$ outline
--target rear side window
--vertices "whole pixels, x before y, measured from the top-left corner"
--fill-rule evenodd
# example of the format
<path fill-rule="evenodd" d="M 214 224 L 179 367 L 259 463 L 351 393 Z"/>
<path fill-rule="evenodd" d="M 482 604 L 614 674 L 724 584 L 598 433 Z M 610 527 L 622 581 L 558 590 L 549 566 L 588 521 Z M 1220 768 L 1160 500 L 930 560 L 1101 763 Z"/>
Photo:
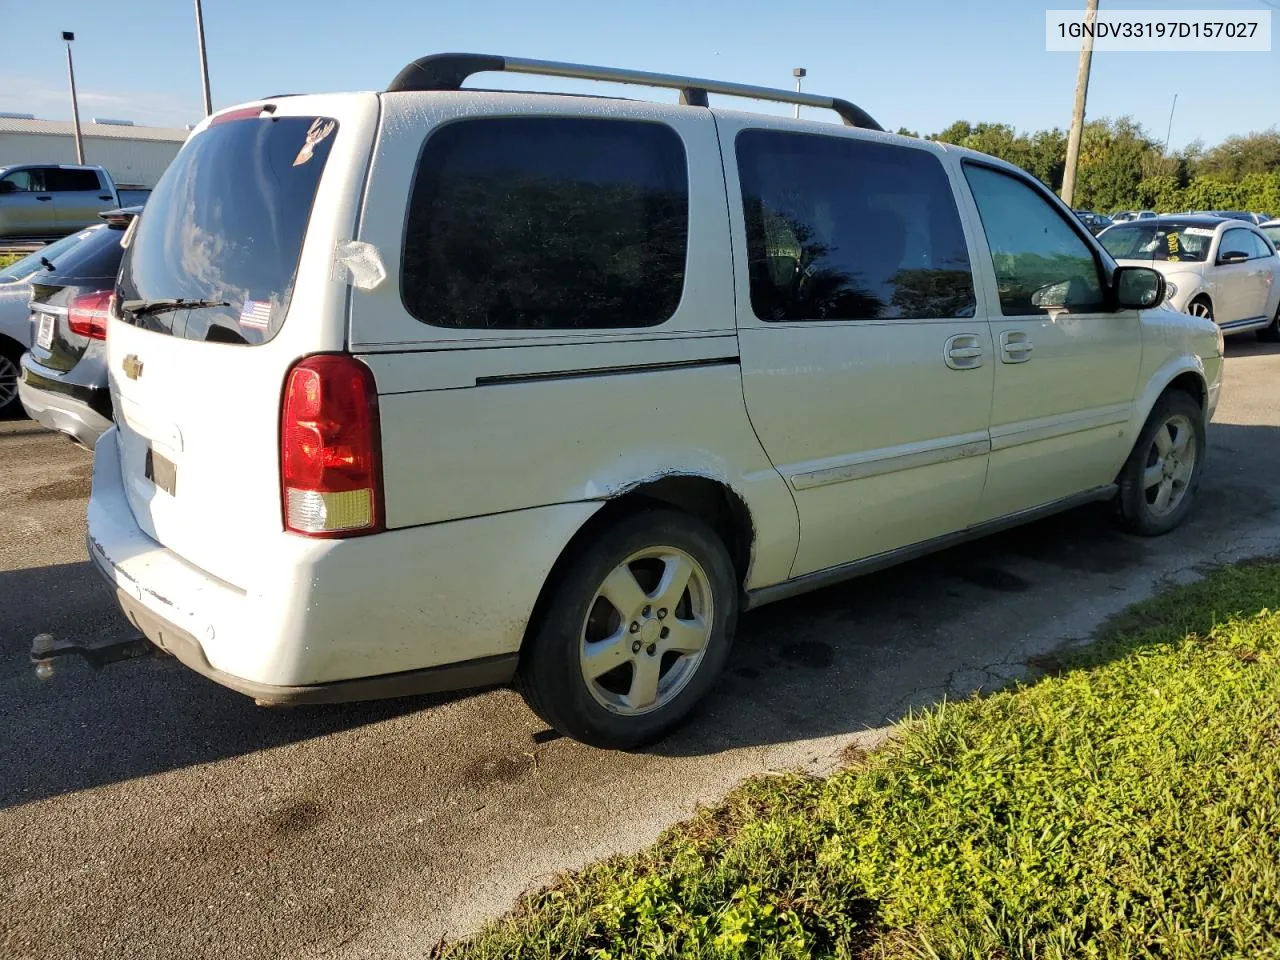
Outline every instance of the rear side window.
<path fill-rule="evenodd" d="M 149 197 L 121 268 L 118 301 L 201 300 L 221 305 L 120 313 L 125 322 L 177 337 L 252 345 L 271 339 L 284 322 L 314 198 L 337 132 L 336 120 L 305 115 L 216 121 L 185 144 Z"/>
<path fill-rule="evenodd" d="M 752 129 L 738 134 L 736 146 L 746 227 L 752 307 L 757 317 L 767 321 L 850 320 L 971 317 L 975 310 L 974 285 L 963 231 L 948 177 L 938 160 L 927 151 L 853 139 Z"/>
<path fill-rule="evenodd" d="M 52 192 L 97 191 L 100 187 L 97 173 L 93 171 L 56 168 L 48 168 L 45 172 L 46 189 Z"/>
<path fill-rule="evenodd" d="M 673 315 L 682 296 L 688 232 L 688 180 L 684 147 L 674 129 L 655 123 L 595 118 L 477 118 L 451 123 L 428 137 L 413 185 L 405 236 L 401 286 L 405 307 L 417 319 L 437 326 L 472 329 L 595 329 L 645 327 L 663 323 Z"/>

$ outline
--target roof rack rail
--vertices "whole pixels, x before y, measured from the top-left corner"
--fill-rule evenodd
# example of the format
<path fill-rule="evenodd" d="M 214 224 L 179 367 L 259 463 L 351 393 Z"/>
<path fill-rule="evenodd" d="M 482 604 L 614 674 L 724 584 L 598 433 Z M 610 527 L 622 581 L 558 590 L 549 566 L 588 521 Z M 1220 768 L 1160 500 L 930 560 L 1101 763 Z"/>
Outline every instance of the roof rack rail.
<path fill-rule="evenodd" d="M 471 75 L 488 72 L 508 72 L 622 83 L 681 90 L 680 102 L 692 106 L 708 106 L 708 93 L 712 93 L 834 110 L 848 126 L 880 131 L 884 129 L 868 114 L 852 102 L 838 98 L 744 84 L 624 69 L 559 62 L 466 53 L 442 53 L 418 58 L 403 68 L 387 88 L 387 92 L 459 90 Z"/>

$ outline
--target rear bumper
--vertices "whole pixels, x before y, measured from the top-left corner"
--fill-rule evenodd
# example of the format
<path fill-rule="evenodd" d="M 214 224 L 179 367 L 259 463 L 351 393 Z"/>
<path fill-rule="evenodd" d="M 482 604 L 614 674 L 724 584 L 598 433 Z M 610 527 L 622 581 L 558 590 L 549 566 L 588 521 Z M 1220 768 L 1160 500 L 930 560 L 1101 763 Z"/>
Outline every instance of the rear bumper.
<path fill-rule="evenodd" d="M 444 666 L 320 684 L 290 686 L 258 683 L 216 669 L 209 663 L 198 640 L 190 634 L 159 616 L 123 590 L 117 589 L 117 599 L 127 618 L 149 641 L 204 677 L 252 698 L 262 705 L 326 704 L 424 694 L 494 686 L 508 683 L 515 674 L 517 654 L 500 655 Z M 91 548 L 90 552 L 100 573 L 114 585 L 114 572 L 104 565 L 102 557 Z"/>
<path fill-rule="evenodd" d="M 110 430 L 97 443 L 88 518 L 88 553 L 115 590 L 127 615 L 147 637 L 199 673 L 261 701 L 276 703 L 329 702 L 490 685 L 511 679 L 528 619 L 546 578 L 565 543 L 598 507 L 597 503 L 571 504 L 395 531 L 345 540 L 317 540 L 269 530 L 237 550 L 233 584 L 203 570 L 149 537 L 134 517 L 121 473 L 116 430 Z"/>
<path fill-rule="evenodd" d="M 21 361 L 22 371 L 18 386 L 19 398 L 28 414 L 45 427 L 67 434 L 87 447 L 92 448 L 98 439 L 112 424 L 112 413 L 109 392 L 105 387 L 98 388 L 72 383 L 48 374 L 26 354 Z"/>

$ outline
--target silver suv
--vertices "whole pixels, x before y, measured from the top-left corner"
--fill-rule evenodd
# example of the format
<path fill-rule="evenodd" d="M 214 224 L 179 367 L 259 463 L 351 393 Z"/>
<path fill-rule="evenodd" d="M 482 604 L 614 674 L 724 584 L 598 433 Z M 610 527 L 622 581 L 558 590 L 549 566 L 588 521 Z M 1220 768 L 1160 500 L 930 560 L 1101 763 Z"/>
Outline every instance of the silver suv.
<path fill-rule="evenodd" d="M 1221 338 L 1213 323 L 1163 307 L 1164 279 L 1148 267 L 1118 267 L 1067 206 L 1021 169 L 972 152 L 886 133 L 860 108 L 835 98 L 624 70 L 450 54 L 414 61 L 383 92 L 276 97 L 222 111 L 198 126 L 156 188 L 126 247 L 105 336 L 116 425 L 98 441 L 88 519 L 90 552 L 135 625 L 194 670 L 265 703 L 324 702 L 517 681 L 533 708 L 559 731 L 598 744 L 627 748 L 657 738 L 692 711 L 725 664 L 739 612 L 1085 502 L 1113 499 L 1130 530 L 1155 535 L 1175 527 L 1191 509 L 1221 377 Z M 681 104 L 461 89 L 468 76 L 485 71 L 523 72 L 676 88 Z M 709 93 L 834 109 L 844 125 L 708 107 Z"/>

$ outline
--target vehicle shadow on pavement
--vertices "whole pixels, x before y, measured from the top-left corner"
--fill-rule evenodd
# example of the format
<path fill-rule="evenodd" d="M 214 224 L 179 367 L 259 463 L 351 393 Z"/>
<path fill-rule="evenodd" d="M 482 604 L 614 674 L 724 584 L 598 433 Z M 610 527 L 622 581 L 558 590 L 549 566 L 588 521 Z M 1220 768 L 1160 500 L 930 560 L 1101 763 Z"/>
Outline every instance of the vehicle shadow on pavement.
<path fill-rule="evenodd" d="M 165 655 L 112 664 L 96 672 L 76 656 L 59 658 L 53 678 L 39 681 L 28 658 L 32 639 L 42 632 L 83 643 L 101 643 L 138 635 L 116 606 L 113 596 L 89 562 L 0 572 L 0 596 L 8 600 L 0 625 L 0 771 L 0 809 L 74 791 L 274 747 L 375 723 L 435 706 L 467 695 L 417 697 L 330 706 L 266 709 L 199 676 Z"/>
<path fill-rule="evenodd" d="M 895 722 L 908 711 L 1035 676 L 1056 648 L 1089 637 L 1099 620 L 1174 571 L 1190 570 L 1268 526 L 1280 532 L 1275 514 L 1280 493 L 1280 427 L 1214 424 L 1209 433 L 1210 456 L 1196 509 L 1184 527 L 1165 537 L 1146 540 L 1119 532 L 1108 504 L 1087 507 L 744 615 L 725 675 L 699 714 L 682 730 L 646 752 L 658 756 L 685 757 L 855 733 Z M 74 659 L 47 681 L 37 680 L 27 655 L 37 632 L 97 643 L 134 634 L 88 561 L 0 573 L 0 597 L 7 598 L 0 630 L 0 808 L 299 742 L 440 707 L 470 694 L 270 710 L 212 683 L 166 657 L 114 664 L 97 673 Z M 530 716 L 527 745 L 490 743 L 488 750 L 532 750 L 551 739 Z M 427 767 L 452 753 L 424 755 Z"/>

